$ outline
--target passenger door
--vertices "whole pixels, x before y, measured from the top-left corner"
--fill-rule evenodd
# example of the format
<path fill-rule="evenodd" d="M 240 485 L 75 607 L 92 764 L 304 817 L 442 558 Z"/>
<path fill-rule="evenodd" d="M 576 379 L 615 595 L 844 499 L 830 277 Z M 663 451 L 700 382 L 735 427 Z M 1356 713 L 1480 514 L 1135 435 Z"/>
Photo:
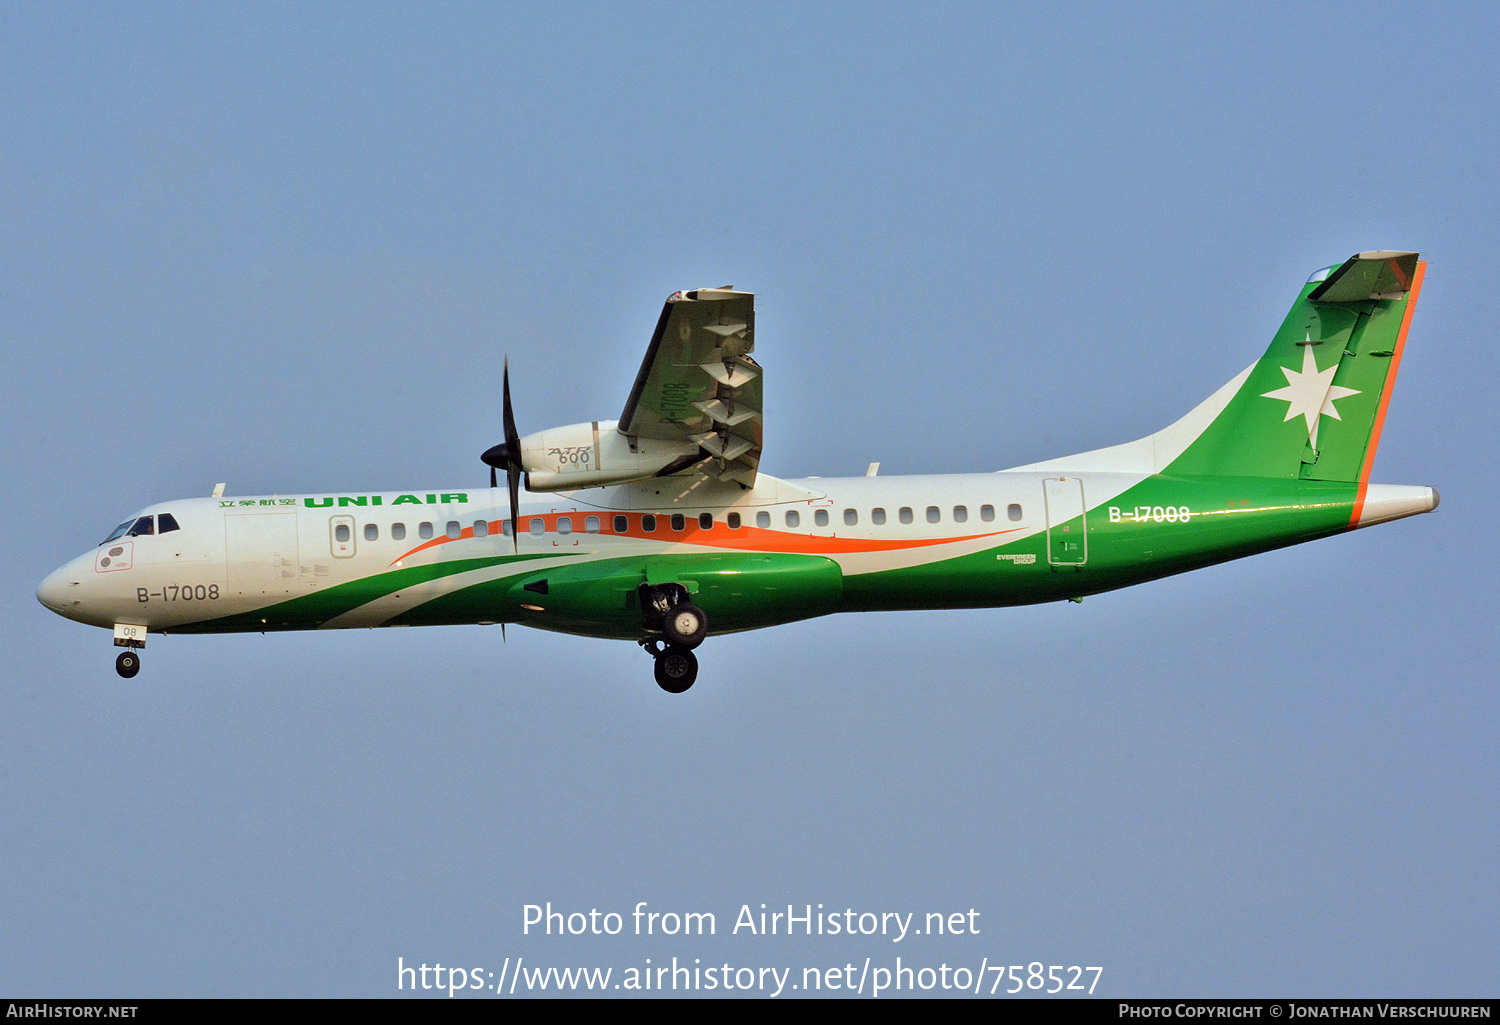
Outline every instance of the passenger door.
<path fill-rule="evenodd" d="M 336 558 L 350 558 L 356 554 L 355 518 L 346 514 L 330 517 L 329 536 L 332 555 Z"/>
<path fill-rule="evenodd" d="M 1082 479 L 1075 477 L 1044 478 L 1044 495 L 1047 524 L 1048 558 L 1050 564 L 1082 566 L 1087 560 L 1087 524 Z"/>

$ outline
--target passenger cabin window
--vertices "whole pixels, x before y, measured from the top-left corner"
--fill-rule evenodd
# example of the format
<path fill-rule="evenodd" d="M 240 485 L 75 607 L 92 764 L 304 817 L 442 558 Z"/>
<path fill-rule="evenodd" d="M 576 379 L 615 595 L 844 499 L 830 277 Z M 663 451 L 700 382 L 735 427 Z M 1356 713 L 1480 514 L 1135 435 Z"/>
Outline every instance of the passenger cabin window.
<path fill-rule="evenodd" d="M 458 539 L 461 535 L 461 524 L 457 521 L 449 521 L 446 526 L 446 536 L 450 539 Z"/>
<path fill-rule="evenodd" d="M 154 534 L 153 517 L 149 516 L 143 516 L 136 520 L 129 530 L 130 536 L 150 535 Z"/>
<path fill-rule="evenodd" d="M 430 540 L 433 536 L 434 530 L 432 522 L 420 522 L 418 530 L 419 538 L 423 540 Z"/>
<path fill-rule="evenodd" d="M 758 511 L 756 515 L 756 525 L 760 528 L 769 528 L 771 523 L 771 517 L 769 511 Z"/>
<path fill-rule="evenodd" d="M 685 517 L 681 514 L 672 514 L 670 522 L 672 531 L 683 531 L 685 528 Z"/>
<path fill-rule="evenodd" d="M 529 530 L 531 535 L 536 536 L 541 536 L 544 532 L 545 527 L 543 518 L 531 518 L 529 522 Z"/>
<path fill-rule="evenodd" d="M 937 507 L 933 506 L 926 509 L 926 519 L 928 523 L 936 523 L 940 522 L 940 511 Z"/>
<path fill-rule="evenodd" d="M 400 541 L 405 539 L 406 535 L 406 527 L 404 523 L 393 523 L 390 528 L 391 536 L 393 540 Z"/>
<path fill-rule="evenodd" d="M 986 504 L 981 506 L 980 513 L 981 520 L 985 522 L 992 522 L 995 518 L 995 510 L 993 505 Z"/>
<path fill-rule="evenodd" d="M 613 528 L 616 533 L 626 533 L 628 530 L 628 518 L 623 515 L 616 515 L 613 519 Z"/>
<path fill-rule="evenodd" d="M 514 521 L 510 519 L 503 519 L 501 522 L 501 530 L 502 536 L 509 537 L 513 536 L 514 532 Z"/>
<path fill-rule="evenodd" d="M 473 535 L 476 537 L 483 537 L 488 535 L 488 523 L 484 520 L 476 520 L 473 525 Z"/>
<path fill-rule="evenodd" d="M 645 532 L 654 532 L 656 529 L 656 517 L 651 514 L 646 514 L 642 516 L 642 530 Z"/>
<path fill-rule="evenodd" d="M 820 508 L 814 511 L 814 517 L 815 525 L 820 526 L 827 526 L 829 522 L 828 510 Z"/>
<path fill-rule="evenodd" d="M 737 512 L 731 512 L 727 514 L 726 521 L 728 529 L 733 530 L 738 530 L 741 526 L 741 515 Z"/>
<path fill-rule="evenodd" d="M 967 506 L 959 505 L 953 508 L 953 518 L 955 522 L 962 523 L 967 521 Z"/>
<path fill-rule="evenodd" d="M 178 523 L 173 515 L 169 513 L 165 513 L 157 515 L 158 529 L 158 533 L 165 533 L 180 529 Z"/>
<path fill-rule="evenodd" d="M 363 534 L 366 541 L 374 541 L 378 540 L 379 533 L 377 524 L 369 523 L 364 526 Z"/>
<path fill-rule="evenodd" d="M 346 524 L 341 523 L 336 525 L 334 535 L 337 542 L 342 543 L 346 543 L 350 540 L 351 534 L 350 527 Z"/>
<path fill-rule="evenodd" d="M 900 507 L 898 514 L 899 522 L 903 524 L 911 524 L 913 521 L 913 510 L 909 507 Z"/>
<path fill-rule="evenodd" d="M 785 515 L 785 522 L 788 527 L 797 527 L 800 522 L 800 517 L 798 512 L 794 510 L 788 510 Z"/>
<path fill-rule="evenodd" d="M 882 507 L 877 507 L 871 510 L 871 519 L 873 524 L 878 525 L 884 525 L 886 522 L 886 511 Z"/>
<path fill-rule="evenodd" d="M 588 533 L 599 533 L 601 528 L 601 522 L 600 517 L 594 515 L 590 515 L 585 518 L 585 531 Z"/>
<path fill-rule="evenodd" d="M 844 509 L 843 518 L 845 524 L 851 526 L 857 525 L 858 521 L 858 517 L 857 510 L 852 509 Z"/>
<path fill-rule="evenodd" d="M 560 534 L 571 534 L 572 530 L 572 523 L 570 517 L 563 516 L 558 518 L 557 523 L 557 532 Z"/>
<path fill-rule="evenodd" d="M 1020 521 L 1022 518 L 1022 507 L 1018 504 L 1011 503 L 1008 507 L 1007 512 L 1008 518 L 1012 521 Z"/>
<path fill-rule="evenodd" d="M 705 512 L 698 515 L 699 529 L 708 530 L 712 529 L 714 521 L 711 513 Z"/>

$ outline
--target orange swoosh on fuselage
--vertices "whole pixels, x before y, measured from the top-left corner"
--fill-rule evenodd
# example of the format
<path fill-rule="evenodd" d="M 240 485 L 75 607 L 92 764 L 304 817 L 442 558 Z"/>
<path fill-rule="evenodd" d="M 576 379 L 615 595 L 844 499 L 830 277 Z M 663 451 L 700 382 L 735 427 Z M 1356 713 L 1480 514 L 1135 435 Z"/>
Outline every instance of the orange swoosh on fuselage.
<path fill-rule="evenodd" d="M 703 529 L 694 518 L 680 531 L 670 530 L 667 515 L 657 516 L 658 529 L 649 533 L 640 528 L 638 513 L 624 532 L 601 528 L 599 536 L 623 537 L 716 548 L 796 554 L 837 554 L 891 551 L 934 546 L 1008 534 L 1020 528 L 933 539 L 888 540 L 809 535 L 748 526 L 732 529 L 717 523 L 710 529 Z M 474 527 L 462 528 L 457 538 L 444 535 L 425 542 L 392 561 L 393 566 L 424 550 L 455 541 L 474 538 Z M 542 519 L 545 533 L 557 533 L 557 520 L 561 517 L 576 519 L 581 513 L 551 513 L 525 517 L 529 520 Z M 487 521 L 488 534 L 501 534 L 504 520 Z M 586 514 L 600 516 L 603 525 L 612 526 L 613 516 L 627 514 L 603 512 Z"/>

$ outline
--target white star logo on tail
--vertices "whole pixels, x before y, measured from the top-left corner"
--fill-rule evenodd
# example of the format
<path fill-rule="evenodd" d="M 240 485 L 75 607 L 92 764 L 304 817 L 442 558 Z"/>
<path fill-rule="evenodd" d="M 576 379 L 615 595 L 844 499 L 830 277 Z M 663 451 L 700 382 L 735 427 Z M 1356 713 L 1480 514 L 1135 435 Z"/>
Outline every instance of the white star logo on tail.
<path fill-rule="evenodd" d="M 1289 402 L 1284 422 L 1301 415 L 1306 421 L 1311 446 L 1316 450 L 1320 415 L 1328 415 L 1338 420 L 1342 419 L 1334 404 L 1336 400 L 1358 394 L 1359 390 L 1330 384 L 1339 366 L 1337 362 L 1325 370 L 1318 370 L 1312 343 L 1304 347 L 1302 371 L 1298 372 L 1286 367 L 1281 368 L 1288 382 L 1286 387 L 1265 393 L 1261 396 Z"/>

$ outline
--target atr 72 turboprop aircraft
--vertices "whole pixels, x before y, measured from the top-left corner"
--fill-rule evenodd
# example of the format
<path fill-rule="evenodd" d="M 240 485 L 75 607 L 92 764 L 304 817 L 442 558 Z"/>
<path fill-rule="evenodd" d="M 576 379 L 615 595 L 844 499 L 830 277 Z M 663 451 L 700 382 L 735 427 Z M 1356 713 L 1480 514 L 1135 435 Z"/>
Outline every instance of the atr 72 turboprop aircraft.
<path fill-rule="evenodd" d="M 1312 274 L 1264 356 L 1171 426 L 1134 442 L 1003 471 L 940 476 L 864 477 L 779 480 L 762 473 L 762 369 L 754 359 L 754 296 L 725 287 L 670 295 L 619 420 L 589 422 L 518 436 L 505 371 L 503 399 L 504 442 L 484 452 L 491 487 L 237 498 L 223 495 L 155 504 L 123 520 L 98 547 L 53 572 L 38 586 L 38 600 L 61 616 L 114 630 L 119 675 L 134 677 L 147 635 L 444 624 L 519 624 L 568 633 L 634 640 L 654 656 L 657 683 L 673 694 L 688 689 L 698 674 L 694 650 L 709 634 L 749 630 L 837 612 L 992 607 L 1072 599 L 1435 509 L 1436 489 L 1369 484 L 1372 462 L 1426 265 L 1414 253 L 1376 250 Z"/>

